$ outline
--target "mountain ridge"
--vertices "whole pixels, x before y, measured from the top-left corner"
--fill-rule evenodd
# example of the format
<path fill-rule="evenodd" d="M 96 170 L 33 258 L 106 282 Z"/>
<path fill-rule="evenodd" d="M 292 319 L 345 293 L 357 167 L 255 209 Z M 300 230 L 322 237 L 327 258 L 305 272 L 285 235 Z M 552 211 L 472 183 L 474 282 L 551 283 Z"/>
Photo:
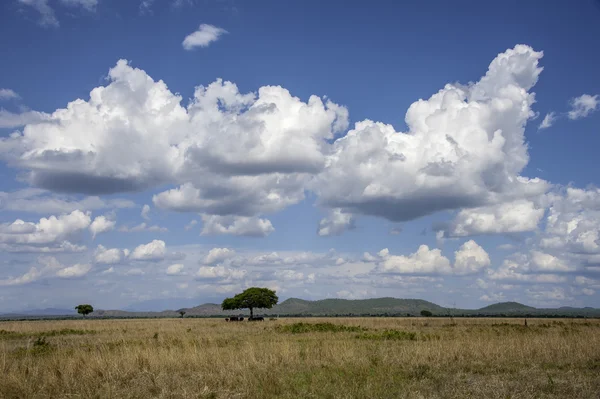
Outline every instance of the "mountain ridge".
<path fill-rule="evenodd" d="M 418 316 L 422 310 L 428 310 L 436 316 L 521 316 L 525 315 L 536 316 L 542 316 L 561 315 L 569 317 L 581 316 L 586 317 L 600 317 L 600 309 L 587 307 L 583 308 L 564 307 L 556 308 L 536 308 L 516 302 L 502 302 L 475 309 L 447 308 L 422 299 L 405 299 L 389 297 L 363 299 L 345 299 L 333 298 L 318 300 L 306 300 L 298 298 L 289 298 L 270 309 L 259 309 L 254 313 L 258 314 L 288 316 L 402 316 Z M 206 303 L 193 307 L 156 311 L 105 310 L 98 309 L 88 317 L 179 317 L 179 311 L 186 311 L 186 317 L 224 317 L 240 314 L 248 314 L 248 310 L 236 311 L 223 311 L 218 303 Z M 52 313 L 34 314 L 35 310 L 0 315 L 0 317 L 41 317 L 74 316 L 73 310 L 63 315 Z"/>

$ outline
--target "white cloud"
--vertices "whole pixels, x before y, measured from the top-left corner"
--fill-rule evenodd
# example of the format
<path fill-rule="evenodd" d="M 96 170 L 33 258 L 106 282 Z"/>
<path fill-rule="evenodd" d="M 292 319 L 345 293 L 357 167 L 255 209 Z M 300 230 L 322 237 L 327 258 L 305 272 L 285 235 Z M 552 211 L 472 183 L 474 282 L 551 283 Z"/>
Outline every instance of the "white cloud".
<path fill-rule="evenodd" d="M 99 244 L 93 255 L 95 263 L 102 264 L 116 264 L 121 262 L 124 258 L 124 254 L 122 250 L 117 248 L 108 249 Z"/>
<path fill-rule="evenodd" d="M 218 235 L 227 234 L 241 236 L 264 237 L 270 234 L 275 230 L 271 223 L 268 219 L 264 219 L 256 217 L 228 216 L 207 215 L 203 214 L 202 216 L 203 227 L 200 235 Z"/>
<path fill-rule="evenodd" d="M 44 122 L 50 122 L 50 116 L 44 113 L 35 111 L 26 111 L 19 113 L 13 113 L 4 109 L 0 109 L 0 128 L 14 128 L 26 125 L 32 125 Z M 13 134 L 14 137 L 19 137 L 19 134 Z"/>
<path fill-rule="evenodd" d="M 174 265 L 170 265 L 166 270 L 166 274 L 169 275 L 181 275 L 183 271 L 184 267 L 184 265 L 182 264 L 172 264 Z"/>
<path fill-rule="evenodd" d="M 325 167 L 325 152 L 327 141 L 347 126 L 348 113 L 345 108 L 313 95 L 305 103 L 281 87 L 266 86 L 253 93 L 241 94 L 234 83 L 219 80 L 207 86 L 199 86 L 187 108 L 181 105 L 181 96 L 171 93 L 164 82 L 152 80 L 144 71 L 132 68 L 124 59 L 109 71 L 109 85 L 92 89 L 89 101 L 77 100 L 47 116 L 48 120 L 35 124 L 26 124 L 22 131 L 0 140 L 0 155 L 13 167 L 24 170 L 23 178 L 33 185 L 55 191 L 100 194 L 139 190 L 167 183 L 178 187 L 153 197 L 155 206 L 178 211 L 190 211 L 222 216 L 233 215 L 250 217 L 278 211 L 303 200 L 307 180 Z"/>
<path fill-rule="evenodd" d="M 150 220 L 149 214 L 150 210 L 150 206 L 146 204 L 142 207 L 141 216 L 142 218 L 146 220 Z"/>
<path fill-rule="evenodd" d="M 546 129 L 547 128 L 551 127 L 556 120 L 557 118 L 555 112 L 551 112 L 547 114 L 546 115 L 540 125 L 538 126 L 538 130 Z"/>
<path fill-rule="evenodd" d="M 93 268 L 88 264 L 76 264 L 72 266 L 67 266 L 63 265 L 54 257 L 42 257 L 37 260 L 40 267 L 31 267 L 27 272 L 20 276 L 16 277 L 9 277 L 8 279 L 0 280 L 0 286 L 11 286 L 27 284 L 37 281 L 43 278 L 52 278 L 56 277 L 61 278 L 76 278 L 85 276 Z"/>
<path fill-rule="evenodd" d="M 74 7 L 81 7 L 87 10 L 88 11 L 92 12 L 96 11 L 96 8 L 99 0 L 60 0 L 60 2 L 64 5 Z"/>
<path fill-rule="evenodd" d="M 328 217 L 322 219 L 319 224 L 318 232 L 317 232 L 319 236 L 323 236 L 340 235 L 345 231 L 354 228 L 354 222 L 353 218 L 351 214 L 343 213 L 341 209 L 332 209 Z"/>
<path fill-rule="evenodd" d="M 83 230 L 88 228 L 91 222 L 90 214 L 76 210 L 69 214 L 64 214 L 57 217 L 51 216 L 47 218 L 41 218 L 38 223 L 28 222 L 18 219 L 11 223 L 0 224 L 0 244 L 7 244 L 19 246 L 58 247 L 71 236 L 78 234 Z"/>
<path fill-rule="evenodd" d="M 95 238 L 98 234 L 107 232 L 113 230 L 117 221 L 108 219 L 106 216 L 97 216 L 90 225 L 89 229 L 92 234 L 92 237 Z"/>
<path fill-rule="evenodd" d="M 120 227 L 119 230 L 121 232 L 131 233 L 142 232 L 168 232 L 168 229 L 165 227 L 161 227 L 157 225 L 153 225 L 149 226 L 144 222 L 140 224 L 132 227 L 124 226 Z"/>
<path fill-rule="evenodd" d="M 600 254 L 600 189 L 593 187 L 582 189 L 568 187 L 561 193 L 549 195 L 550 199 L 550 206 L 544 229 L 539 238 L 539 245 L 543 250 L 564 251 L 576 254 Z"/>
<path fill-rule="evenodd" d="M 229 259 L 235 256 L 235 251 L 231 249 L 227 248 L 212 248 L 208 253 L 203 259 L 203 263 L 209 265 L 220 263 L 227 259 Z"/>
<path fill-rule="evenodd" d="M 405 120 L 409 130 L 405 133 L 398 132 L 390 125 L 369 120 L 358 122 L 348 134 L 334 142 L 323 172 L 317 175 L 311 187 L 318 193 L 320 205 L 343 209 L 354 214 L 359 213 L 384 217 L 393 221 L 410 220 L 439 210 L 465 207 L 486 206 L 540 194 L 546 191 L 548 184 L 540 179 L 529 179 L 519 176 L 529 159 L 524 137 L 525 124 L 535 115 L 531 108 L 535 95 L 528 92 L 536 83 L 542 68 L 537 65 L 543 54 L 523 45 L 519 45 L 497 56 L 490 65 L 487 74 L 476 83 L 465 85 L 448 84 L 431 98 L 413 103 L 406 113 Z"/>
<path fill-rule="evenodd" d="M 381 264 L 381 271 L 385 273 L 414 274 L 418 275 L 437 274 L 447 274 L 451 272 L 451 265 L 449 260 L 441 254 L 440 249 L 431 249 L 426 245 L 421 245 L 416 252 L 408 256 L 398 255 L 388 256 Z"/>
<path fill-rule="evenodd" d="M 217 41 L 221 35 L 228 33 L 227 31 L 221 28 L 208 24 L 201 24 L 198 30 L 186 36 L 182 44 L 185 50 L 191 50 L 197 47 L 207 47 L 213 42 Z"/>
<path fill-rule="evenodd" d="M 40 15 L 39 25 L 47 27 L 58 27 L 59 23 L 55 15 L 54 11 L 48 4 L 48 0 L 18 0 L 19 3 L 25 5 L 30 6 L 36 10 Z"/>
<path fill-rule="evenodd" d="M 473 240 L 469 240 L 463 244 L 455 254 L 455 260 L 453 273 L 459 275 L 465 275 L 477 273 L 491 265 L 491 262 L 489 256 L 486 251 Z"/>
<path fill-rule="evenodd" d="M 63 268 L 57 271 L 56 276 L 62 278 L 77 278 L 82 277 L 89 273 L 92 268 L 91 264 L 78 264 Z"/>
<path fill-rule="evenodd" d="M 598 99 L 599 95 L 593 95 L 584 94 L 579 97 L 573 98 L 570 104 L 572 108 L 568 113 L 569 119 L 575 120 L 581 118 L 586 117 L 597 109 L 600 102 Z"/>
<path fill-rule="evenodd" d="M 216 279 L 228 281 L 233 280 L 240 280 L 246 277 L 247 271 L 243 269 L 236 269 L 230 268 L 223 266 L 201 266 L 196 273 L 196 277 L 200 279 Z"/>
<path fill-rule="evenodd" d="M 4 88 L 0 88 L 0 100 L 4 100 L 17 99 L 19 98 L 19 96 L 16 92 L 11 89 Z"/>
<path fill-rule="evenodd" d="M 153 240 L 151 243 L 145 244 L 140 245 L 133 250 L 130 256 L 130 259 L 137 260 L 143 260 L 152 261 L 161 260 L 165 258 L 166 252 L 166 245 L 164 241 L 160 240 Z"/>
<path fill-rule="evenodd" d="M 401 255 L 390 255 L 389 250 L 385 249 L 379 252 L 377 257 L 369 256 L 367 260 L 373 262 L 379 262 L 376 270 L 383 273 L 417 275 L 455 275 L 460 276 L 476 274 L 490 266 L 491 262 L 489 256 L 486 251 L 473 240 L 469 240 L 462 245 L 455 253 L 455 261 L 453 266 L 450 260 L 442 255 L 441 249 L 431 249 L 426 245 L 421 245 L 416 252 L 407 256 Z"/>
<path fill-rule="evenodd" d="M 544 208 L 536 205 L 533 201 L 527 200 L 518 200 L 510 202 L 504 203 L 498 205 L 466 209 L 461 210 L 452 223 L 447 236 L 456 237 L 469 236 L 481 234 L 517 233 L 522 232 L 532 231 L 536 229 L 545 212 Z"/>

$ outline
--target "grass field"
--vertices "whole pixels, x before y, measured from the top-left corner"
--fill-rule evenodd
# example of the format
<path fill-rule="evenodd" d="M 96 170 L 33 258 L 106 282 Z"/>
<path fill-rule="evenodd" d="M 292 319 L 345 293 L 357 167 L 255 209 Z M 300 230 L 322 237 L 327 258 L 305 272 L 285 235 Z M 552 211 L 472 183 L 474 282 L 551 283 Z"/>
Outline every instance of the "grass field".
<path fill-rule="evenodd" d="M 363 398 L 600 398 L 600 320 L 529 319 L 526 327 L 523 319 L 488 319 L 396 318 L 313 319 L 281 319 L 276 321 L 227 323 L 219 319 L 154 319 L 0 322 L 0 398 Z"/>

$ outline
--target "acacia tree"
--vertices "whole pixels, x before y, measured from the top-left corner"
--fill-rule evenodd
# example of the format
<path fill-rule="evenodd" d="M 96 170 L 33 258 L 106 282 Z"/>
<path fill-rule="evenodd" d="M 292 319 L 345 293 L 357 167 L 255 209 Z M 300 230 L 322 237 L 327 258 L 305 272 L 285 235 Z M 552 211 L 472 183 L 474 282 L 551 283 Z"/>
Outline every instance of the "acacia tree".
<path fill-rule="evenodd" d="M 75 307 L 75 308 L 79 314 L 81 314 L 85 317 L 94 311 L 93 306 L 88 304 L 81 304 Z"/>
<path fill-rule="evenodd" d="M 222 310 L 250 309 L 250 317 L 253 318 L 253 309 L 258 308 L 263 308 L 270 309 L 279 302 L 275 291 L 267 288 L 251 287 L 231 298 L 226 298 L 222 303 Z"/>
<path fill-rule="evenodd" d="M 187 312 L 183 310 L 179 310 L 178 312 L 180 315 L 182 319 L 186 313 Z"/>
<path fill-rule="evenodd" d="M 433 315 L 432 312 L 431 312 L 427 310 L 423 310 L 420 312 L 421 316 L 426 317 L 431 317 Z"/>

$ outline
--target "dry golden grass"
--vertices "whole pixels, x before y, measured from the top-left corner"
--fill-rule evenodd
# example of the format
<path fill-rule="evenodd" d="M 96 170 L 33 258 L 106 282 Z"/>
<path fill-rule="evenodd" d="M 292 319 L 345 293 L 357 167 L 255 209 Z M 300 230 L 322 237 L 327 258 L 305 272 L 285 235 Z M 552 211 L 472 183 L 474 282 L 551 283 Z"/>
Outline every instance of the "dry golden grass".
<path fill-rule="evenodd" d="M 0 322 L 0 398 L 369 398 L 600 398 L 600 320 L 566 320 L 546 319 L 528 320 L 528 327 L 523 327 L 523 319 L 457 319 L 454 325 L 449 319 L 385 318 L 318 319 L 283 319 L 276 321 L 227 323 L 219 319 L 74 320 L 62 321 Z M 323 323 L 362 327 L 356 331 L 337 331 L 329 325 L 321 325 L 321 331 L 291 333 L 315 326 L 291 326 L 299 322 L 312 324 Z"/>

